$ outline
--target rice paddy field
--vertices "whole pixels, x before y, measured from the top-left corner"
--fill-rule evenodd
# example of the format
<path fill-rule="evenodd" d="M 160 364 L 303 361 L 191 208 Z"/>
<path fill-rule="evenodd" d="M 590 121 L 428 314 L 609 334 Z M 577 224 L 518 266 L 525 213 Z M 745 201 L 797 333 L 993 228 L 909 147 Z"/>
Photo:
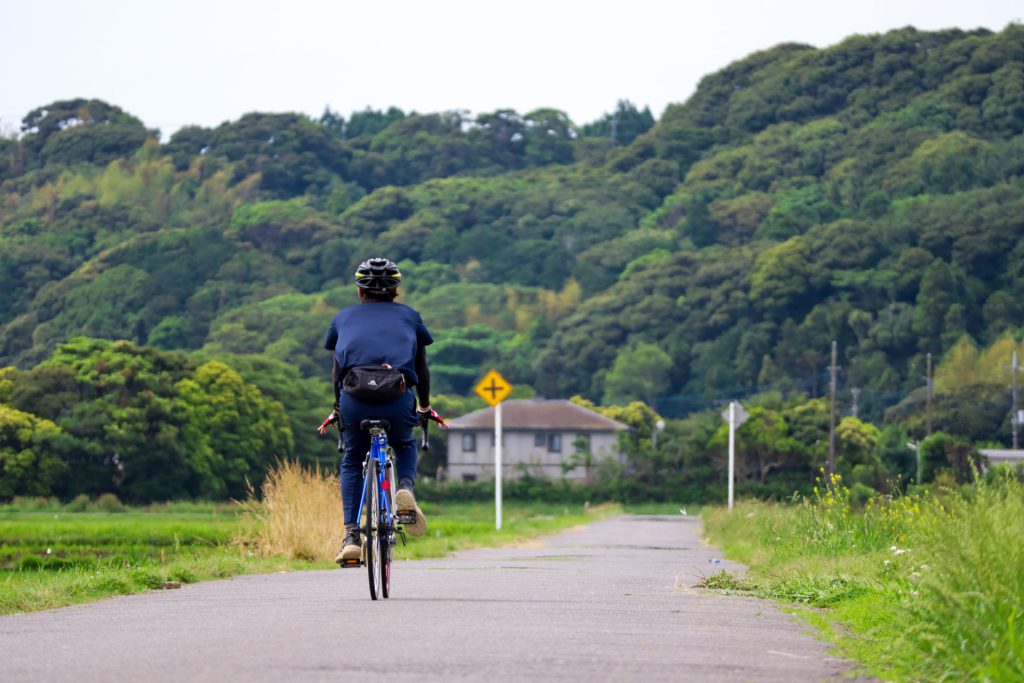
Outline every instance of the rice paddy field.
<path fill-rule="evenodd" d="M 261 499 L 238 504 L 180 503 L 129 509 L 109 500 L 61 506 L 54 501 L 31 499 L 0 506 L 0 614 L 54 608 L 119 594 L 173 588 L 181 584 L 245 574 L 305 569 L 331 569 L 342 535 L 336 480 L 327 475 L 295 468 L 272 475 Z M 426 534 L 397 549 L 397 560 L 437 557 L 462 548 L 504 545 L 555 532 L 622 509 L 610 506 L 584 510 L 583 506 L 506 504 L 501 532 L 495 531 L 493 503 L 422 503 L 430 525 Z"/>
<path fill-rule="evenodd" d="M 250 556 L 233 541 L 244 521 L 236 513 L 211 504 L 184 511 L 170 509 L 79 512 L 60 509 L 26 511 L 14 506 L 0 507 L 0 614 L 63 606 L 117 594 L 124 594 L 201 580 L 259 571 L 272 571 L 290 564 L 280 559 Z"/>

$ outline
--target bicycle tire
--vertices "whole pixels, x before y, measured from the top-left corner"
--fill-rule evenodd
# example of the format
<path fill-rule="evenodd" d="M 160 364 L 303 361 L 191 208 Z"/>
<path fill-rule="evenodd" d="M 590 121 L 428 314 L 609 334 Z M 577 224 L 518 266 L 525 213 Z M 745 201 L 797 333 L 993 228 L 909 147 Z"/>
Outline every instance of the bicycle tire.
<path fill-rule="evenodd" d="M 388 535 L 381 535 L 379 552 L 381 559 L 381 596 L 386 599 L 390 597 L 391 559 L 391 544 Z"/>
<path fill-rule="evenodd" d="M 377 463 L 373 460 L 369 465 L 367 473 L 368 499 L 366 544 L 366 561 L 371 599 L 376 600 L 382 594 L 381 587 L 381 579 L 382 573 L 380 548 L 379 544 L 381 536 L 379 493 L 379 484 L 377 476 Z"/>
<path fill-rule="evenodd" d="M 382 597 L 389 598 L 390 594 L 390 586 L 393 542 L 394 533 L 392 516 L 392 524 L 388 524 L 388 511 L 394 516 L 394 492 L 395 488 L 394 477 L 394 469 L 391 463 L 389 451 L 388 463 L 385 469 L 387 486 L 385 493 L 387 500 L 386 509 L 381 509 L 381 528 L 385 530 L 380 539 L 380 553 L 382 561 Z"/>

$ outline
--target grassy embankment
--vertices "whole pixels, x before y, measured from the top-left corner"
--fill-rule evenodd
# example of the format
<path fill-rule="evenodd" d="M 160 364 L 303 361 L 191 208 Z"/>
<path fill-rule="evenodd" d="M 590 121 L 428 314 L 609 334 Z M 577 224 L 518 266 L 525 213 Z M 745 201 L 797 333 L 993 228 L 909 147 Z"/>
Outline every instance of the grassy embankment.
<path fill-rule="evenodd" d="M 1024 484 L 1005 477 L 962 490 L 910 495 L 893 499 L 878 497 L 861 510 L 854 509 L 840 480 L 833 491 L 817 488 L 814 498 L 787 505 L 747 502 L 739 503 L 732 514 L 721 508 L 705 510 L 704 519 L 710 540 L 750 568 L 749 576 L 714 575 L 705 580 L 707 587 L 744 592 L 807 607 L 797 611 L 838 645 L 839 653 L 863 663 L 869 672 L 886 680 L 927 681 L 951 680 L 1024 681 Z"/>
<path fill-rule="evenodd" d="M 271 473 L 260 500 L 252 500 L 243 505 L 182 503 L 108 512 L 98 510 L 95 502 L 84 512 L 51 503 L 26 501 L 20 506 L 0 506 L 0 614 L 44 609 L 163 587 L 170 582 L 185 583 L 251 573 L 334 567 L 332 559 L 340 543 L 340 499 L 336 477 L 286 464 Z M 397 559 L 437 557 L 458 549 L 515 543 L 592 520 L 617 510 L 608 506 L 584 511 L 583 506 L 506 503 L 501 532 L 494 531 L 493 503 L 428 503 L 421 504 L 429 521 L 428 533 L 398 548 Z"/>

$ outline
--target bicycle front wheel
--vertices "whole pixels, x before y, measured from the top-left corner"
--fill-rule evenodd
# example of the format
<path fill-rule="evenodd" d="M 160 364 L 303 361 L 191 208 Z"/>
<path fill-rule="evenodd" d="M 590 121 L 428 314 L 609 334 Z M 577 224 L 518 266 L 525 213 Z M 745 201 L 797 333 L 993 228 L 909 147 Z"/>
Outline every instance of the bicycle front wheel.
<path fill-rule="evenodd" d="M 381 589 L 383 598 L 388 598 L 390 594 L 391 564 L 392 558 L 392 553 L 391 534 L 393 533 L 390 529 L 386 529 L 385 533 L 379 534 L 379 555 L 381 559 Z"/>
<path fill-rule="evenodd" d="M 396 489 L 393 459 L 393 451 L 389 448 L 387 454 L 387 463 L 385 467 L 384 498 L 386 504 L 381 511 L 381 527 L 384 531 L 380 536 L 380 553 L 382 560 L 382 569 L 383 573 L 381 583 L 384 598 L 389 598 L 391 590 L 390 586 L 393 551 L 396 542 L 395 533 L 396 524 L 394 496 Z"/>
<path fill-rule="evenodd" d="M 369 587 L 371 598 L 375 600 L 382 595 L 382 571 L 381 540 L 379 483 L 377 473 L 377 462 L 371 462 L 367 474 L 368 499 L 367 506 L 366 561 L 368 571 Z"/>

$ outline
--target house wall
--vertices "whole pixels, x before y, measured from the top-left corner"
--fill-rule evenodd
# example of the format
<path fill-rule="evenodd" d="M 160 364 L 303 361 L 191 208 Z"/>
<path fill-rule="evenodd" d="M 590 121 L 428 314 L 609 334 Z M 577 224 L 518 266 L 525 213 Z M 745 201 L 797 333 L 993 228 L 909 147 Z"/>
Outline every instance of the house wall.
<path fill-rule="evenodd" d="M 561 463 L 570 460 L 575 450 L 573 443 L 580 435 L 590 435 L 590 451 L 595 455 L 595 463 L 608 458 L 620 459 L 617 432 L 608 432 L 516 430 L 504 429 L 503 434 L 503 478 L 514 478 L 522 476 L 522 464 L 531 475 L 582 480 L 586 477 L 585 469 L 581 466 L 563 474 Z M 494 479 L 494 460 L 493 431 L 452 429 L 448 432 L 448 456 L 447 477 L 453 481 Z M 464 452 L 462 436 L 466 433 L 473 433 L 476 437 L 476 452 Z M 561 452 L 548 452 L 547 439 L 554 434 L 561 436 Z M 545 436 L 545 445 L 537 447 L 535 440 L 537 433 Z"/>

